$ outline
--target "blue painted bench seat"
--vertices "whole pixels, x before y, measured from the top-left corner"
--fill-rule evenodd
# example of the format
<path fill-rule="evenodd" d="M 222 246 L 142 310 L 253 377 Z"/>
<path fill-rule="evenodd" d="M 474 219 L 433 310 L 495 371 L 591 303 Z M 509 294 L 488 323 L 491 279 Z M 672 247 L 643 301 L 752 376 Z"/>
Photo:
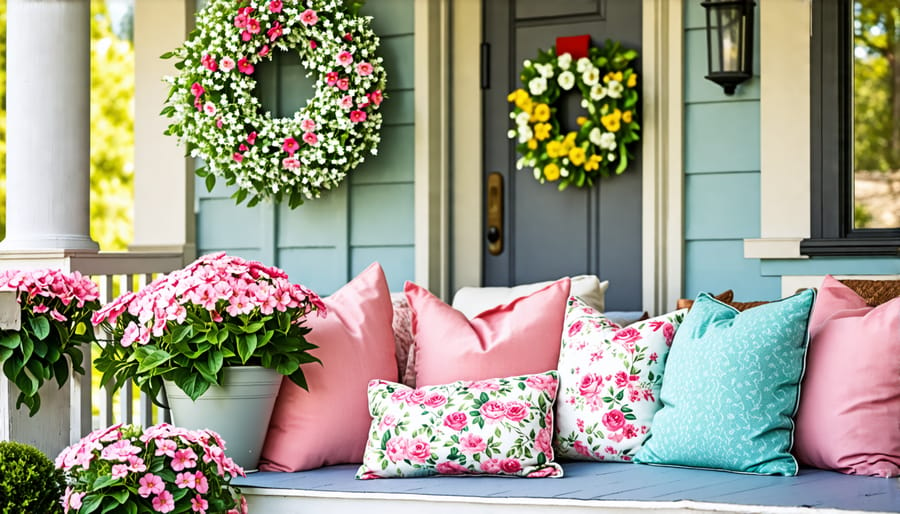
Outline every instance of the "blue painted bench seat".
<path fill-rule="evenodd" d="M 900 512 L 900 479 L 851 476 L 823 470 L 803 469 L 797 477 L 760 476 L 714 471 L 616 463 L 564 462 L 565 477 L 558 479 L 526 479 L 503 477 L 433 477 L 358 481 L 354 479 L 357 465 L 332 466 L 310 471 L 293 473 L 256 472 L 234 482 L 249 496 L 251 507 L 265 505 L 264 512 L 319 512 L 318 508 L 326 508 L 332 512 L 357 511 L 364 506 L 368 512 L 445 512 L 425 505 L 438 498 L 440 505 L 454 507 L 446 512 L 507 512 L 488 506 L 517 505 L 516 512 L 545 505 L 550 513 L 589 508 L 591 512 L 810 512 Z M 304 508 L 305 502 L 314 502 L 316 509 Z M 375 500 L 382 503 L 381 508 L 373 508 Z M 472 509 L 459 508 L 465 505 L 475 505 Z"/>

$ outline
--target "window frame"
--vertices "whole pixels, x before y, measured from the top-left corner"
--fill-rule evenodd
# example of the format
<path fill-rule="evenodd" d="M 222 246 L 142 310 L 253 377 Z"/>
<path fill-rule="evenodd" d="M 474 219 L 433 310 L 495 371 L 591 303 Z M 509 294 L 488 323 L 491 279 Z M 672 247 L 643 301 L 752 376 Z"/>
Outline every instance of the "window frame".
<path fill-rule="evenodd" d="M 854 206 L 853 189 L 853 49 L 854 45 L 853 24 L 853 0 L 813 0 L 811 8 L 810 67 L 811 177 L 811 237 L 800 242 L 801 254 L 809 256 L 859 256 L 900 255 L 900 228 L 886 229 L 855 229 L 851 223 Z"/>

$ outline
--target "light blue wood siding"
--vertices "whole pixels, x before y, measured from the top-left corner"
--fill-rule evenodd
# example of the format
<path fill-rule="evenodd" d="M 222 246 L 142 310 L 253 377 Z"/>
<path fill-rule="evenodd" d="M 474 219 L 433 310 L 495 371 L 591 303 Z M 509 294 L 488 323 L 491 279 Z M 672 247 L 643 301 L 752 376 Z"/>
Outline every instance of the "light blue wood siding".
<path fill-rule="evenodd" d="M 689 0 L 685 5 L 685 124 L 684 128 L 685 168 L 685 267 L 684 296 L 692 298 L 702 291 L 717 293 L 733 288 L 736 300 L 776 299 L 781 294 L 779 277 L 762 276 L 760 260 L 743 258 L 743 239 L 760 237 L 760 143 L 759 84 L 758 75 L 741 85 L 734 96 L 726 96 L 721 87 L 703 77 L 707 74 L 706 51 L 705 14 L 699 0 Z"/>
<path fill-rule="evenodd" d="M 414 70 L 413 66 L 414 12 L 415 0 L 369 0 L 361 12 L 374 16 L 373 27 L 381 39 L 379 51 L 388 74 L 387 98 L 383 106 L 384 122 L 377 156 L 368 156 L 340 187 L 293 210 L 284 205 L 261 204 L 253 208 L 235 205 L 230 196 L 234 190 L 220 185 L 208 193 L 201 179 L 195 183 L 198 254 L 222 251 L 276 265 L 287 271 L 292 280 L 304 284 L 323 296 L 330 294 L 374 261 L 379 261 L 385 270 L 392 291 L 402 290 L 403 281 L 414 279 Z M 304 105 L 314 90 L 295 54 L 285 53 L 258 67 L 259 85 L 256 91 L 265 108 L 280 116 L 289 116 Z"/>

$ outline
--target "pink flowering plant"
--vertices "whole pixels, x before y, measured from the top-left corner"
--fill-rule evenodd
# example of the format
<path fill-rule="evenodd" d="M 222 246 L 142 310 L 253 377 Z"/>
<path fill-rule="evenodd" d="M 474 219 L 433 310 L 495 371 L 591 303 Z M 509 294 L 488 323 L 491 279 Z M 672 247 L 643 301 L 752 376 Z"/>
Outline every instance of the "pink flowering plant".
<path fill-rule="evenodd" d="M 94 324 L 102 326 L 113 340 L 101 342 L 101 352 L 94 362 L 104 384 L 114 381 L 117 388 L 127 379 L 131 379 L 152 398 L 157 399 L 164 380 L 172 381 L 194 401 L 213 384 L 221 385 L 225 366 L 259 365 L 276 370 L 303 388 L 307 387 L 301 364 L 321 361 L 308 352 L 316 347 L 304 338 L 310 329 L 303 324 L 307 316 L 314 312 L 324 316 L 325 306 L 320 297 L 301 285 L 291 283 L 283 270 L 222 253 L 204 256 L 182 269 L 157 279 L 138 291 L 124 294 L 97 311 L 92 319 Z"/>
<path fill-rule="evenodd" d="M 55 379 L 60 388 L 68 381 L 70 367 L 77 373 L 83 374 L 81 345 L 94 342 L 94 333 L 90 324 L 91 315 L 99 308 L 99 292 L 95 283 L 77 272 L 67 273 L 52 268 L 26 271 L 10 270 L 0 273 L 0 290 L 15 290 L 21 311 L 21 326 L 19 330 L 0 330 L 0 361 L 5 375 L 19 390 L 16 406 L 26 405 L 32 417 L 39 409 L 41 404 L 39 390 L 45 381 Z"/>
<path fill-rule="evenodd" d="M 236 476 L 245 476 L 243 469 L 225 455 L 225 443 L 218 434 L 210 430 L 187 430 L 163 423 L 142 430 L 140 426 L 119 424 L 92 432 L 75 444 L 62 451 L 56 460 L 56 466 L 65 472 L 67 486 L 61 500 L 64 511 L 82 514 L 111 512 L 128 514 L 149 513 L 247 514 L 246 500 L 229 481 Z"/>
<path fill-rule="evenodd" d="M 177 75 L 166 79 L 171 87 L 162 114 L 172 119 L 165 133 L 178 137 L 192 157 L 201 157 L 209 167 L 196 170 L 211 191 L 218 179 L 236 187 L 233 197 L 238 204 L 248 199 L 248 207 L 266 199 L 286 200 L 291 209 L 337 186 L 369 154 L 375 154 L 379 143 L 386 75 L 381 58 L 376 55 L 379 39 L 371 28 L 371 18 L 357 14 L 362 2 L 345 0 L 209 0 L 197 16 L 196 27 L 184 45 L 162 56 L 176 59 Z M 275 52 L 296 52 L 309 75 L 314 77 L 315 93 L 298 112 L 279 118 L 264 109 L 255 94 L 257 65 L 272 60 Z"/>

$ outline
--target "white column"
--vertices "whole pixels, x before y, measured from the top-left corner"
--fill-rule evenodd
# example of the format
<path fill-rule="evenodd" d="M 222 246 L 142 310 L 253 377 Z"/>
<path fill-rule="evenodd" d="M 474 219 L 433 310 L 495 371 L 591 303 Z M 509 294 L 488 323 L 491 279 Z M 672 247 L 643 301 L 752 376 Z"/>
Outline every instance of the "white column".
<path fill-rule="evenodd" d="M 98 245 L 90 238 L 90 4 L 89 0 L 7 0 L 7 237 L 0 245 L 0 251 L 23 251 L 52 249 L 97 251 Z"/>
<path fill-rule="evenodd" d="M 163 82 L 162 77 L 177 73 L 173 59 L 163 60 L 159 56 L 183 44 L 194 23 L 194 0 L 135 0 L 134 29 L 135 55 L 135 165 L 134 188 L 134 239 L 129 249 L 135 251 L 171 251 L 182 252 L 186 261 L 193 260 L 195 252 L 194 193 L 193 159 L 185 158 L 185 147 L 176 145 L 176 137 L 163 135 L 170 120 L 158 114 L 168 93 L 168 85 Z"/>

